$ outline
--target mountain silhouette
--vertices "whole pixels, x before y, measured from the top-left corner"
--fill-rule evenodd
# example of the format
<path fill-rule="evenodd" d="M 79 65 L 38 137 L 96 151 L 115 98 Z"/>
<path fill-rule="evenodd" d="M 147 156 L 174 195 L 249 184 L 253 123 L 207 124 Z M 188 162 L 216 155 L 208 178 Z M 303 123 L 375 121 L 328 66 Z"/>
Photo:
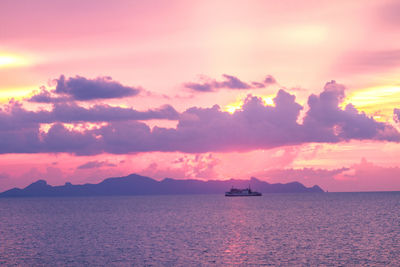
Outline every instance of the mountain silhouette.
<path fill-rule="evenodd" d="M 0 197 L 53 197 L 76 196 L 107 196 L 130 195 L 158 195 L 187 194 L 222 194 L 227 191 L 232 187 L 241 188 L 247 188 L 248 186 L 257 191 L 264 193 L 319 193 L 324 192 L 319 186 L 307 187 L 298 182 L 294 182 L 283 184 L 279 183 L 271 184 L 253 177 L 249 180 L 238 180 L 234 179 L 222 181 L 218 180 L 212 180 L 206 181 L 189 179 L 187 180 L 178 180 L 170 178 L 166 178 L 161 181 L 157 181 L 151 178 L 135 174 L 133 174 L 123 177 L 108 178 L 97 184 L 93 184 L 73 185 L 67 182 L 64 186 L 54 186 L 48 185 L 46 181 L 40 179 L 23 189 L 14 188 L 10 190 L 0 193 Z"/>

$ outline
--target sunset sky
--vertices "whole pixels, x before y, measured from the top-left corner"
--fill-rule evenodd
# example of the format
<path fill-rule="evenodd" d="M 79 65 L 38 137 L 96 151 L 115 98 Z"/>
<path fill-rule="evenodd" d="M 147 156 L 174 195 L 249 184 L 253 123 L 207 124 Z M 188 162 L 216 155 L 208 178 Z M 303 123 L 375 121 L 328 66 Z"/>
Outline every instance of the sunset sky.
<path fill-rule="evenodd" d="M 15 187 L 24 187 L 40 178 L 52 185 L 94 183 L 108 177 L 139 173 L 159 180 L 167 177 L 182 179 L 247 179 L 253 176 L 270 183 L 298 181 L 307 186 L 318 185 L 328 191 L 367 191 L 400 190 L 400 1 L 267 1 L 263 0 L 229 1 L 104 1 L 2 0 L 0 7 L 0 191 Z"/>

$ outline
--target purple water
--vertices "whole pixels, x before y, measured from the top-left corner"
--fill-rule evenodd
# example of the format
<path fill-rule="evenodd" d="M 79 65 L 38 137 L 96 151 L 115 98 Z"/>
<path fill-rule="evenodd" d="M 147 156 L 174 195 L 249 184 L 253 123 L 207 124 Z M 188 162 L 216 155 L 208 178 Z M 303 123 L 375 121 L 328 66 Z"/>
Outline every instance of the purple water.
<path fill-rule="evenodd" d="M 227 198 L 221 195 L 102 197 L 74 198 L 40 198 L 0 199 L 0 266 L 79 266 L 86 265 L 107 266 L 148 265 L 152 266 L 243 265 L 351 265 L 400 266 L 400 192 L 390 193 L 337 193 L 315 194 L 268 194 L 261 197 Z"/>

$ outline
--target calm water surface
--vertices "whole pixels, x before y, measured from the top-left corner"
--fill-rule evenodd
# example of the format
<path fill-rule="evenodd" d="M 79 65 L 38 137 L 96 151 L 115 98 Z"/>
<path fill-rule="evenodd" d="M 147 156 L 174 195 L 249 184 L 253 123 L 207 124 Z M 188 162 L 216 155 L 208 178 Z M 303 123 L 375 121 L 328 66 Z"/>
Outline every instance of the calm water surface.
<path fill-rule="evenodd" d="M 390 193 L 337 193 L 315 194 L 271 194 L 260 197 L 240 198 L 227 198 L 218 195 L 103 197 L 71 198 L 42 198 L 0 199 L 0 266 L 88 266 L 140 266 L 257 265 L 281 265 L 285 266 L 318 265 L 333 265 L 400 266 L 400 192 Z"/>

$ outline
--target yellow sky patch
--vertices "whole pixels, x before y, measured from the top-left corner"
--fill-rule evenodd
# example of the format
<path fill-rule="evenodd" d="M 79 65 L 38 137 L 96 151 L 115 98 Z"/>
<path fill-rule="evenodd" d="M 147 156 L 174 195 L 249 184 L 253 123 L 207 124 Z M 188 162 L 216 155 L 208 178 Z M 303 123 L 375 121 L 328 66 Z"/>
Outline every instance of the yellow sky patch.
<path fill-rule="evenodd" d="M 244 103 L 244 99 L 246 98 L 242 98 L 238 99 L 234 102 L 227 105 L 223 107 L 223 111 L 224 111 L 228 112 L 232 114 L 237 110 L 241 110 Z M 256 97 L 261 97 L 265 105 L 274 106 L 275 104 L 273 100 L 275 97 L 275 95 L 269 95 L 265 96 L 258 96 Z"/>
<path fill-rule="evenodd" d="M 0 88 L 0 104 L 2 103 L 6 103 L 12 98 L 16 100 L 20 100 L 29 96 L 32 92 L 32 88 L 34 88 L 34 86 L 30 87 L 26 87 L 12 88 Z"/>
<path fill-rule="evenodd" d="M 393 115 L 393 108 L 400 108 L 400 86 L 378 86 L 354 91 L 349 94 L 343 104 L 346 105 L 351 102 L 358 110 L 363 111 L 369 115 L 374 116 L 374 119 L 381 121 L 387 121 L 392 119 Z"/>
<path fill-rule="evenodd" d="M 0 68 L 16 67 L 20 66 L 24 66 L 29 65 L 31 64 L 30 60 L 24 57 L 16 55 L 8 54 L 0 54 Z"/>

